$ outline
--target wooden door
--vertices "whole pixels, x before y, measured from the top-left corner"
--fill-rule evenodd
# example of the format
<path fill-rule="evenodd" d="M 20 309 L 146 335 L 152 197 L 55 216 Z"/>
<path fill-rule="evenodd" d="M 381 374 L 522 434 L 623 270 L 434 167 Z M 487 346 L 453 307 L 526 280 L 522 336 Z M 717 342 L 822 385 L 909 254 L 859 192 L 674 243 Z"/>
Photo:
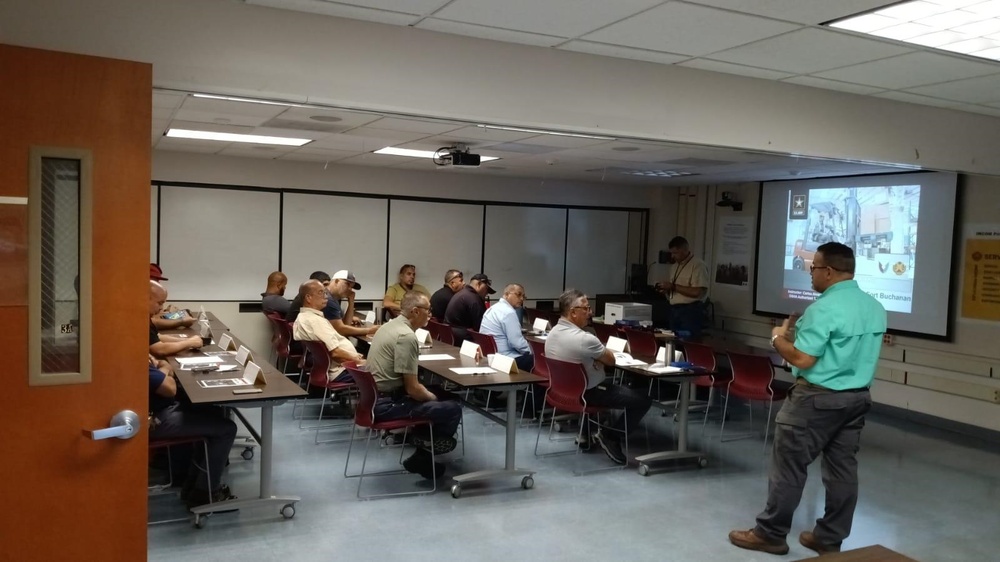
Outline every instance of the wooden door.
<path fill-rule="evenodd" d="M 0 560 L 143 560 L 146 555 L 147 374 L 145 370 L 147 342 L 148 262 L 151 97 L 151 65 L 0 45 L 0 202 L 0 476 L 0 497 L 6 499 L 0 532 Z M 90 306 L 92 314 L 91 382 L 63 385 L 29 386 L 29 321 L 28 230 L 29 160 L 38 147 L 70 149 L 88 154 L 91 162 L 92 218 Z M 92 441 L 82 430 L 107 427 L 112 415 L 127 409 L 139 413 L 142 427 L 135 439 Z M 88 220 L 81 208 L 80 221 Z"/>

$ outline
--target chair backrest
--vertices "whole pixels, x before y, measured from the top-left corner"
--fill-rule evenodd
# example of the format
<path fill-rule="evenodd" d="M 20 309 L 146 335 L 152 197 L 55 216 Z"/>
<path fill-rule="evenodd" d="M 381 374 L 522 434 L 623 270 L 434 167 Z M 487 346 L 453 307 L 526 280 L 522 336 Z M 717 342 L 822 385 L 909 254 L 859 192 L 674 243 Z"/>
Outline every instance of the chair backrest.
<path fill-rule="evenodd" d="M 283 320 L 280 315 L 274 312 L 265 312 L 264 315 L 271 329 L 272 336 L 271 341 L 272 346 L 275 346 L 278 340 L 280 332 L 279 328 L 275 321 L 279 319 Z"/>
<path fill-rule="evenodd" d="M 596 335 L 601 342 L 606 345 L 610 336 L 621 337 L 621 333 L 617 326 L 609 324 L 599 323 L 595 322 L 592 325 Z"/>
<path fill-rule="evenodd" d="M 319 341 L 303 341 L 306 350 L 312 357 L 311 365 L 308 375 L 309 385 L 312 386 L 322 388 L 326 387 L 328 382 L 328 372 L 330 365 L 330 355 L 324 343 Z"/>
<path fill-rule="evenodd" d="M 546 350 L 543 342 L 535 341 L 528 339 L 528 343 L 534 358 L 534 365 L 532 373 L 547 379 L 550 378 L 547 362 L 544 351 Z"/>
<path fill-rule="evenodd" d="M 714 350 L 711 346 L 699 343 L 688 341 L 682 341 L 680 344 L 684 352 L 686 360 L 695 366 L 713 372 L 717 370 L 717 363 Z"/>
<path fill-rule="evenodd" d="M 623 330 L 633 355 L 652 357 L 656 355 L 658 350 L 658 344 L 656 340 L 655 335 L 651 332 L 640 330 L 634 330 L 626 328 Z"/>
<path fill-rule="evenodd" d="M 572 412 L 581 412 L 585 406 L 583 395 L 587 387 L 587 375 L 582 364 L 563 361 L 550 358 L 546 358 L 546 363 L 549 370 L 550 386 L 545 399 L 557 409 Z"/>
<path fill-rule="evenodd" d="M 470 339 L 480 347 L 484 356 L 497 353 L 497 346 L 494 337 L 491 335 L 484 334 L 468 328 L 467 333 Z"/>
<path fill-rule="evenodd" d="M 533 324 L 538 316 L 538 311 L 534 308 L 524 307 L 524 313 L 527 320 L 529 324 Z"/>
<path fill-rule="evenodd" d="M 454 335 L 450 325 L 433 319 L 430 319 L 427 325 L 427 329 L 435 340 L 451 345 L 455 345 Z"/>
<path fill-rule="evenodd" d="M 371 372 L 358 367 L 356 361 L 348 361 L 343 364 L 346 370 L 350 373 L 354 380 L 358 393 L 358 397 L 355 409 L 355 424 L 362 427 L 371 427 L 374 423 L 374 407 L 378 397 L 378 392 L 375 380 Z"/>
<path fill-rule="evenodd" d="M 764 355 L 754 355 L 730 352 L 728 356 L 733 374 L 733 380 L 728 390 L 738 397 L 749 399 L 762 399 L 775 395 L 771 386 L 774 376 L 773 366 L 769 357 Z"/>

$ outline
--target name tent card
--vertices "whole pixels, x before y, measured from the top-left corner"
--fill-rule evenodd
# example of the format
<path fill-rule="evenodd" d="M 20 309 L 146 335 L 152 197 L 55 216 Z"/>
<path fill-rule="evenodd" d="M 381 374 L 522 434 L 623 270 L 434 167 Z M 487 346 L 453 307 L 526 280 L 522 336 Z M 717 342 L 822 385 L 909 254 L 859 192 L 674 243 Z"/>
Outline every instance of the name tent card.
<path fill-rule="evenodd" d="M 374 311 L 367 311 L 364 318 L 364 323 L 368 325 L 373 325 L 376 319 L 376 315 Z"/>
<path fill-rule="evenodd" d="M 462 344 L 460 351 L 460 355 L 470 357 L 479 361 L 482 357 L 482 351 L 479 345 L 473 342 L 465 340 Z"/>
<path fill-rule="evenodd" d="M 233 339 L 229 333 L 223 333 L 219 339 L 218 345 L 222 351 L 237 351 L 236 345 Z"/>
<path fill-rule="evenodd" d="M 536 318 L 532 326 L 533 331 L 540 332 L 546 332 L 551 329 L 551 325 L 549 321 L 543 318 Z"/>
<path fill-rule="evenodd" d="M 510 374 L 516 374 L 519 372 L 516 364 L 514 358 L 499 354 L 494 354 L 489 366 L 493 369 L 500 372 Z"/>
<path fill-rule="evenodd" d="M 248 361 L 253 361 L 252 353 L 248 347 L 241 345 L 237 351 L 236 360 L 240 365 L 245 367 Z"/>
<path fill-rule="evenodd" d="M 246 385 L 266 385 L 266 380 L 260 367 L 252 361 L 248 361 L 245 367 L 243 381 Z"/>
<path fill-rule="evenodd" d="M 414 332 L 420 347 L 431 347 L 433 342 L 430 333 L 426 330 L 422 328 L 417 328 Z"/>
<path fill-rule="evenodd" d="M 610 336 L 605 347 L 613 352 L 626 353 L 630 353 L 630 347 L 628 343 L 625 339 L 613 336 Z"/>

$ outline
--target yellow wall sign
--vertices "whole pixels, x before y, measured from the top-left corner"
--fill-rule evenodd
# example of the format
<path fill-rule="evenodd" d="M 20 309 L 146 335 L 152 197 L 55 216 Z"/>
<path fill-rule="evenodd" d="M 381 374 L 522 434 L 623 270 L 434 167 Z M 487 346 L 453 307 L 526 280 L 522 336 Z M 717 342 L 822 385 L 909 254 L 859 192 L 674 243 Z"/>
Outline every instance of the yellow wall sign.
<path fill-rule="evenodd" d="M 964 262 L 964 280 L 962 298 L 962 317 L 973 318 L 987 320 L 1000 320 L 1000 239 L 966 239 Z"/>

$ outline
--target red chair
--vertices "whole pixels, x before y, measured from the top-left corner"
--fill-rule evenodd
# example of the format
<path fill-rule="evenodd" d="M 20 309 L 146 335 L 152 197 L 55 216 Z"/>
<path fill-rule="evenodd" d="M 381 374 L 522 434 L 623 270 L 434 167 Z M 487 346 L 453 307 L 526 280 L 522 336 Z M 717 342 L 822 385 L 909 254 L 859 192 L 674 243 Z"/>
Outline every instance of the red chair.
<path fill-rule="evenodd" d="M 380 422 L 375 420 L 374 409 L 378 396 L 377 387 L 373 375 L 353 362 L 348 362 L 343 365 L 352 376 L 358 391 L 358 400 L 355 410 L 354 423 L 359 427 L 368 429 L 361 471 L 357 474 L 349 474 L 349 465 L 354 439 L 350 441 L 344 472 L 346 478 L 359 477 L 357 495 L 360 500 L 378 497 L 430 494 L 436 491 L 436 473 L 433 473 L 434 484 L 432 490 L 362 496 L 361 491 L 364 477 L 405 474 L 405 470 L 384 471 L 373 473 L 365 473 L 370 443 L 373 434 L 377 437 L 381 432 L 404 429 L 403 439 L 405 443 L 406 432 L 412 427 L 425 426 L 429 427 L 431 443 L 433 439 L 433 426 L 429 420 L 421 418 L 412 418 Z M 431 463 L 435 466 L 435 455 L 431 449 Z M 402 447 L 399 461 L 402 462 Z"/>
<path fill-rule="evenodd" d="M 472 329 L 468 329 L 467 333 L 470 339 L 475 343 L 480 346 L 484 357 L 488 355 L 495 354 L 497 353 L 497 346 L 494 337 L 491 335 L 483 334 Z"/>
<path fill-rule="evenodd" d="M 278 320 L 283 320 L 278 313 L 270 312 L 272 313 L 263 313 L 271 329 L 271 333 L 270 346 L 271 346 L 269 360 L 272 362 L 276 361 L 277 347 L 280 335 L 280 330 L 276 322 Z"/>
<path fill-rule="evenodd" d="M 774 375 L 773 366 L 769 357 L 764 355 L 754 355 L 729 352 L 728 356 L 733 376 L 727 387 L 727 395 L 724 408 L 722 426 L 720 430 L 720 441 L 729 441 L 748 437 L 753 434 L 745 435 L 727 440 L 723 439 L 726 417 L 730 395 L 749 401 L 750 405 L 750 418 L 752 430 L 752 402 L 755 400 L 768 402 L 768 417 L 765 425 L 764 446 L 766 450 L 770 421 L 774 402 L 785 399 L 787 393 L 784 389 L 778 388 L 774 385 Z"/>
<path fill-rule="evenodd" d="M 293 333 L 292 325 L 278 314 L 268 315 L 268 318 L 272 325 L 273 340 L 277 357 L 275 362 L 275 366 L 280 372 L 284 373 L 289 362 L 293 360 L 297 361 L 301 359 L 303 353 L 297 353 L 292 350 Z"/>
<path fill-rule="evenodd" d="M 305 348 L 312 358 L 311 366 L 308 375 L 307 392 L 313 388 L 322 388 L 324 392 L 317 417 L 317 424 L 309 427 L 303 427 L 303 419 L 300 418 L 299 429 L 316 429 L 314 442 L 318 444 L 343 441 L 345 439 L 326 440 L 322 441 L 318 440 L 319 430 L 350 425 L 341 423 L 321 424 L 327 398 L 331 393 L 342 392 L 347 392 L 350 400 L 350 392 L 356 388 L 353 383 L 336 382 L 328 380 L 328 373 L 331 359 L 325 344 L 319 341 L 303 341 Z"/>
<path fill-rule="evenodd" d="M 606 345 L 609 337 L 622 337 L 620 331 L 617 326 L 609 324 L 599 323 L 596 322 L 591 325 L 596 335 L 601 342 Z"/>
<path fill-rule="evenodd" d="M 703 430 L 706 425 L 710 407 L 713 401 L 716 389 L 727 388 L 732 379 L 731 373 L 719 373 L 714 349 L 708 345 L 683 340 L 680 345 L 684 352 L 686 360 L 695 366 L 705 370 L 708 373 L 691 381 L 695 386 L 709 389 L 709 395 L 704 407 L 705 413 L 703 423 Z"/>
<path fill-rule="evenodd" d="M 631 349 L 632 354 L 635 355 L 650 357 L 655 357 L 658 351 L 659 345 L 653 333 L 648 331 L 636 330 L 625 328 L 623 331 Z"/>
<path fill-rule="evenodd" d="M 587 374 L 582 364 L 563 361 L 547 357 L 545 361 L 549 374 L 549 387 L 545 397 L 546 401 L 553 409 L 553 421 L 557 410 L 577 414 L 582 432 L 594 423 L 603 430 L 614 431 L 619 431 L 623 434 L 625 455 L 628 456 L 628 437 L 627 432 L 614 429 L 593 420 L 592 417 L 612 410 L 608 408 L 588 405 L 584 396 L 587 389 Z M 552 454 L 564 454 L 571 451 L 539 455 L 538 450 L 542 424 L 540 424 L 536 439 L 535 456 L 548 456 Z M 620 465 L 597 470 L 622 469 L 627 465 Z M 549 440 L 552 441 L 552 423 L 550 423 Z M 575 453 L 580 453 L 580 447 L 575 447 Z M 576 470 L 574 474 L 579 475 L 584 473 Z"/>
<path fill-rule="evenodd" d="M 527 320 L 529 324 L 533 324 L 538 316 L 538 312 L 536 308 L 524 307 L 524 313 Z"/>
<path fill-rule="evenodd" d="M 167 449 L 167 462 L 169 481 L 163 484 L 148 486 L 149 496 L 165 495 L 167 490 L 173 486 L 173 480 L 171 448 L 178 445 L 184 445 L 201 446 L 204 454 L 204 459 L 208 459 L 208 439 L 202 436 L 185 437 L 156 439 L 149 440 L 148 447 L 150 453 L 159 449 Z M 189 513 L 184 516 L 178 518 L 152 519 L 147 520 L 147 526 L 191 520 Z M 194 465 L 205 472 L 207 482 L 211 482 L 211 475 L 207 462 Z M 210 503 L 212 503 L 212 494 L 208 494 Z"/>
<path fill-rule="evenodd" d="M 427 325 L 427 329 L 435 340 L 451 345 L 455 345 L 454 335 L 450 325 L 430 318 Z"/>

